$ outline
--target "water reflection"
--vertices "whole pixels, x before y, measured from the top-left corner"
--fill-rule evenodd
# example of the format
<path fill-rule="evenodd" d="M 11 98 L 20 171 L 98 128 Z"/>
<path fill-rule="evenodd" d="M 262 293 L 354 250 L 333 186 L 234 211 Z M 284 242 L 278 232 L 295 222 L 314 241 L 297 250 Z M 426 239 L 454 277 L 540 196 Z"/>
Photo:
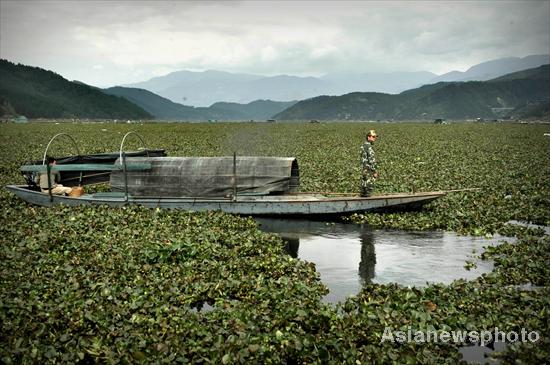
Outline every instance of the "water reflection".
<path fill-rule="evenodd" d="M 321 280 L 329 287 L 330 293 L 324 300 L 328 302 L 337 302 L 353 294 L 357 294 L 366 283 L 396 283 L 413 286 L 423 286 L 430 282 L 449 283 L 457 278 L 472 279 L 492 270 L 492 262 L 474 260 L 473 256 L 482 252 L 484 246 L 498 244 L 499 239 L 488 240 L 465 236 L 459 236 L 450 232 L 415 232 L 391 230 L 373 230 L 369 226 L 344 223 L 289 219 L 273 219 L 257 218 L 262 231 L 278 233 L 285 240 L 288 252 L 292 257 L 315 263 L 317 271 L 321 274 Z M 464 269 L 467 260 L 475 261 L 477 266 L 469 270 Z"/>
<path fill-rule="evenodd" d="M 256 218 L 262 231 L 277 233 L 281 236 L 286 245 L 286 250 L 291 257 L 315 263 L 317 271 L 321 274 L 321 280 L 329 287 L 330 293 L 323 299 L 328 302 L 336 302 L 352 294 L 356 294 L 364 283 L 371 283 L 375 276 L 376 258 L 374 231 L 366 225 L 346 224 L 342 223 L 294 219 Z"/>
<path fill-rule="evenodd" d="M 282 236 L 283 239 L 286 245 L 285 249 L 289 254 L 290 256 L 294 258 L 298 258 L 299 245 L 300 241 L 299 238 L 294 238 Z"/>
<path fill-rule="evenodd" d="M 329 240 L 339 240 L 342 236 L 349 237 L 351 233 L 359 232 L 358 237 L 361 246 L 360 251 L 360 261 L 358 265 L 358 273 L 361 283 L 371 283 L 375 275 L 376 256 L 374 242 L 374 232 L 366 226 L 334 224 L 329 223 L 312 221 L 278 220 L 260 220 L 264 231 L 279 233 L 286 245 L 286 250 L 289 255 L 294 258 L 299 258 L 300 240 L 300 236 L 304 242 L 309 242 L 316 237 L 323 237 Z M 305 248 L 301 258 L 311 257 Z M 322 265 L 321 260 L 316 260 L 317 266 Z M 333 257 L 328 260 L 337 260 L 337 257 Z M 331 249 L 337 250 L 336 246 Z"/>
<path fill-rule="evenodd" d="M 359 264 L 359 275 L 362 280 L 363 284 L 371 283 L 375 276 L 376 256 L 374 242 L 374 235 L 372 231 L 367 229 L 362 228 L 360 236 L 361 248 L 361 260 Z"/>

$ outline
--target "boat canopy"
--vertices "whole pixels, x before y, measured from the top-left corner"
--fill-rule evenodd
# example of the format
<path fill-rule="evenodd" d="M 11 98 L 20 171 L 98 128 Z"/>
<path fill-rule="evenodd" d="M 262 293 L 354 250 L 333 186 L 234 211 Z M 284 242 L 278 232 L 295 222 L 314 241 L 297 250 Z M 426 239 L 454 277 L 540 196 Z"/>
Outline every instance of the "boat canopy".
<path fill-rule="evenodd" d="M 83 155 L 68 156 L 56 158 L 57 169 L 60 173 L 60 183 L 67 186 L 85 185 L 89 185 L 109 182 L 109 177 L 114 163 L 120 157 L 120 153 L 116 152 L 110 152 L 108 153 L 102 153 Z M 154 149 L 152 150 L 145 150 L 125 152 L 125 155 L 134 157 L 139 156 L 166 156 L 165 149 Z M 34 177 L 31 171 L 22 171 L 23 176 L 29 185 L 34 185 Z M 32 166 L 43 165 L 44 160 L 39 160 L 27 163 Z M 72 164 L 76 169 L 63 169 L 64 166 L 71 166 Z M 83 167 L 85 164 L 87 168 L 78 169 L 77 167 Z"/>
<path fill-rule="evenodd" d="M 110 175 L 111 190 L 121 192 L 126 191 L 133 196 L 166 196 L 179 197 L 183 196 L 200 197 L 225 197 L 233 195 L 263 195 L 293 193 L 299 192 L 299 170 L 296 158 L 288 157 L 280 157 L 228 156 L 226 157 L 124 157 L 124 164 L 151 163 L 151 169 L 124 171 L 113 171 Z M 114 164 L 122 163 L 119 158 Z"/>

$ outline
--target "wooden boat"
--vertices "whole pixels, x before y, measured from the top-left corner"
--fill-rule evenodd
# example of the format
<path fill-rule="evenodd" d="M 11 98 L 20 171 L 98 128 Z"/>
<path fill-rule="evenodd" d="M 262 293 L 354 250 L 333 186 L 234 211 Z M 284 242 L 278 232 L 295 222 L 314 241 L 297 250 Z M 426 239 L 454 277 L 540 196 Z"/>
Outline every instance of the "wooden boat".
<path fill-rule="evenodd" d="M 68 206 L 87 205 L 106 205 L 116 207 L 131 205 L 140 205 L 151 208 L 178 209 L 193 211 L 218 210 L 235 214 L 262 216 L 304 216 L 345 215 L 375 210 L 417 208 L 449 193 L 445 191 L 384 195 L 365 197 L 340 193 L 300 193 L 298 164 L 295 158 L 261 157 L 167 157 L 163 150 L 145 150 L 134 152 L 123 152 L 124 141 L 131 132 L 125 135 L 119 153 L 111 153 L 71 156 L 57 159 L 57 163 L 53 168 L 45 164 L 48 145 L 41 164 L 37 161 L 20 168 L 27 181 L 27 185 L 7 185 L 7 189 L 25 201 L 35 205 L 48 206 L 63 204 Z M 41 192 L 33 183 L 32 175 L 53 169 L 60 173 L 62 184 L 66 186 L 83 186 L 109 182 L 112 191 L 107 192 L 85 193 L 80 196 L 62 196 Z"/>
<path fill-rule="evenodd" d="M 137 197 L 119 192 L 103 192 L 91 194 L 84 194 L 78 197 L 51 195 L 30 189 L 27 185 L 9 185 L 5 187 L 22 199 L 32 204 L 44 206 L 52 206 L 58 204 L 63 204 L 68 206 L 85 205 L 107 205 L 117 207 L 136 204 L 151 208 L 178 209 L 193 211 L 219 210 L 230 213 L 246 215 L 262 215 L 281 216 L 344 215 L 372 210 L 395 209 L 408 209 L 417 208 L 448 193 L 444 191 L 403 194 L 382 195 L 368 197 L 344 196 L 325 194 L 301 193 L 267 196 L 239 196 L 231 198 L 173 197 L 143 196 Z"/>

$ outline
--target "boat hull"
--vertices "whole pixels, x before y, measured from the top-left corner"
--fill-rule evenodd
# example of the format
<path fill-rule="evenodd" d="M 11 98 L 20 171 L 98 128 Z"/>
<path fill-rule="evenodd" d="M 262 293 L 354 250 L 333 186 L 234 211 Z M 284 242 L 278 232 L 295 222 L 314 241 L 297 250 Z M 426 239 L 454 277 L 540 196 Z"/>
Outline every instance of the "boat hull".
<path fill-rule="evenodd" d="M 8 185 L 6 188 L 28 203 L 48 207 L 61 204 L 68 206 L 91 205 L 106 205 L 114 207 L 119 207 L 131 205 L 139 205 L 150 208 L 173 209 L 179 209 L 189 211 L 221 211 L 234 214 L 261 216 L 304 216 L 327 215 L 345 215 L 375 210 L 394 209 L 407 209 L 419 207 L 446 194 L 446 192 L 426 192 L 410 194 L 398 194 L 367 197 L 351 196 L 333 196 L 321 194 L 300 193 L 294 194 L 269 196 L 240 196 L 235 200 L 223 198 L 167 197 L 126 197 L 122 194 L 99 193 L 95 194 L 85 194 L 79 197 L 60 196 L 47 194 L 31 190 L 23 185 Z"/>

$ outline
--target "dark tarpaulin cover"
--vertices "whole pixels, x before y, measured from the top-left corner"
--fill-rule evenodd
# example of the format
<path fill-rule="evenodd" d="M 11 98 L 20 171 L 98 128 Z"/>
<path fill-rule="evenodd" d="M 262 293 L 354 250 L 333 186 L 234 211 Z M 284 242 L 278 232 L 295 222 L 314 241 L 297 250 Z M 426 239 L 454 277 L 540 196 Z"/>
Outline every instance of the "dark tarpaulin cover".
<path fill-rule="evenodd" d="M 233 156 L 226 157 L 132 157 L 126 158 L 126 163 L 150 162 L 152 166 L 151 170 L 135 171 L 126 171 L 127 179 L 128 193 L 135 196 L 166 196 L 217 197 L 228 196 L 233 193 L 234 167 Z M 243 156 L 236 158 L 236 185 L 238 194 L 250 194 L 265 195 L 297 192 L 299 185 L 299 172 L 296 158 L 276 157 L 251 157 Z M 111 172 L 110 182 L 112 191 L 125 191 L 125 184 L 124 171 Z"/>

